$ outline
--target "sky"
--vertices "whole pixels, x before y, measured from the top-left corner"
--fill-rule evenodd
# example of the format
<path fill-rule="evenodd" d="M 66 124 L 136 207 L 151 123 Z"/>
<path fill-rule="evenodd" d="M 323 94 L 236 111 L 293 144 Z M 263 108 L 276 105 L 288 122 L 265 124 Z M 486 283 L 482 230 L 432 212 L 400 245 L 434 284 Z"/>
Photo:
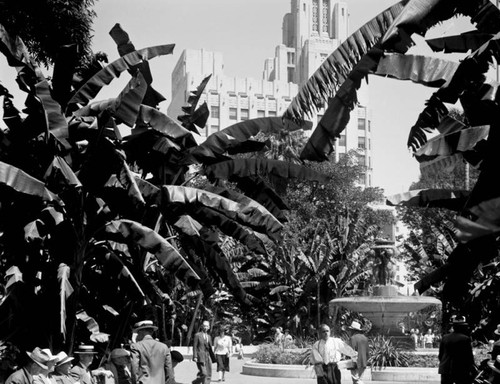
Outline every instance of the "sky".
<path fill-rule="evenodd" d="M 265 59 L 274 56 L 275 47 L 282 42 L 282 18 L 290 9 L 290 0 L 96 0 L 94 11 L 98 14 L 94 24 L 93 50 L 107 52 L 110 62 L 119 57 L 115 44 L 108 33 L 115 23 L 120 23 L 137 49 L 163 44 L 176 44 L 173 55 L 156 58 L 150 61 L 154 87 L 168 99 L 159 106 L 165 112 L 171 99 L 171 73 L 183 49 L 203 49 L 222 52 L 224 60 L 224 71 L 226 76 L 261 78 Z M 372 110 L 372 147 L 373 185 L 383 188 L 388 195 L 407 191 L 412 182 L 418 181 L 419 171 L 418 164 L 406 147 L 408 132 L 422 110 L 425 102 L 435 90 L 407 82 L 393 80 L 370 75 L 369 80 L 370 106 Z M 394 4 L 396 0 L 346 0 L 349 9 L 351 33 L 385 9 Z M 16 87 L 12 80 L 16 76 L 1 58 L 0 63 L 0 81 L 12 92 Z M 97 100 L 116 96 L 116 89 L 120 90 L 128 80 L 127 76 L 113 81 L 114 88 L 105 89 L 98 95 Z M 456 27 L 444 25 L 437 34 L 443 34 Z M 419 49 L 426 54 L 431 52 L 422 45 Z"/>

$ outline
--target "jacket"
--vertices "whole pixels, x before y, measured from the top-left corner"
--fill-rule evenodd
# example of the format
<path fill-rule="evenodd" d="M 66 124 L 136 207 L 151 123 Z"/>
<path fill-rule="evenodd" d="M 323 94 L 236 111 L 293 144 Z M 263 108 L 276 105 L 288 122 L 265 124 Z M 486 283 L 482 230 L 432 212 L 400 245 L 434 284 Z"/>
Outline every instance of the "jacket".
<path fill-rule="evenodd" d="M 199 332 L 195 334 L 193 342 L 193 355 L 197 360 L 198 363 L 202 363 L 206 362 L 209 357 L 213 363 L 216 359 L 213 350 L 211 336 L 207 334 L 207 339 L 206 341 L 203 332 Z"/>
<path fill-rule="evenodd" d="M 453 377 L 469 377 L 473 372 L 474 360 L 470 338 L 464 334 L 456 332 L 452 332 L 443 336 L 439 349 L 439 359 L 440 363 L 438 372 L 441 374 L 449 375 Z"/>
<path fill-rule="evenodd" d="M 169 347 L 165 344 L 156 340 L 150 335 L 146 335 L 142 340 L 131 345 L 132 359 L 132 371 L 135 376 L 135 382 L 142 384 L 169 384 L 175 382 L 170 351 Z"/>

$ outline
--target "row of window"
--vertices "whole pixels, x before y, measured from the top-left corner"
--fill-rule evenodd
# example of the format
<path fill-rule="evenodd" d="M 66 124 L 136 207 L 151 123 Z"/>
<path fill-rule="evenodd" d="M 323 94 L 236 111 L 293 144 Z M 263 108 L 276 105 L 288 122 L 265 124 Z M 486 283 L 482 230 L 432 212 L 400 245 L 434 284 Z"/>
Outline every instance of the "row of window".
<path fill-rule="evenodd" d="M 238 118 L 238 108 L 230 107 L 229 110 L 229 120 L 247 120 L 249 119 L 249 109 L 241 108 L 239 110 L 240 112 L 239 119 Z M 220 119 L 220 111 L 219 106 L 210 106 L 210 118 Z M 257 118 L 266 117 L 266 110 L 257 110 Z M 275 111 L 267 111 L 267 117 L 277 117 L 277 112 Z"/>
<path fill-rule="evenodd" d="M 372 139 L 368 138 L 368 141 L 366 137 L 361 136 L 359 137 L 358 138 L 358 149 L 366 150 L 365 149 L 371 150 L 371 140 Z M 339 139 L 338 144 L 340 146 L 346 146 L 346 137 L 345 135 L 341 135 Z"/>

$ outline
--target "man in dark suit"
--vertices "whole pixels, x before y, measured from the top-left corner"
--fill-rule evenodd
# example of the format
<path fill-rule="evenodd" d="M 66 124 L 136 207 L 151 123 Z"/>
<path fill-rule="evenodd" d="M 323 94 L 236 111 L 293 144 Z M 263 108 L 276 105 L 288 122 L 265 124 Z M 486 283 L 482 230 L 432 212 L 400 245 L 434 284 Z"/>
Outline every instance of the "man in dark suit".
<path fill-rule="evenodd" d="M 207 321 L 203 321 L 201 331 L 194 335 L 193 346 L 193 361 L 197 363 L 198 371 L 197 378 L 191 383 L 196 384 L 210 384 L 212 371 L 212 364 L 215 360 L 215 356 L 213 351 L 211 338 L 208 332 L 210 328 L 210 323 Z"/>
<path fill-rule="evenodd" d="M 472 383 L 473 377 L 474 360 L 470 338 L 467 335 L 468 326 L 463 315 L 452 319 L 452 325 L 453 329 L 451 333 L 446 334 L 441 340 L 439 348 L 439 369 L 438 371 L 441 375 L 441 384 L 468 384 Z"/>
<path fill-rule="evenodd" d="M 138 384 L 171 384 L 175 383 L 174 371 L 172 365 L 170 350 L 167 345 L 156 340 L 152 336 L 157 327 L 149 320 L 145 320 L 135 324 L 134 330 L 137 334 L 136 342 L 131 346 L 133 374 L 135 375 L 135 382 Z"/>
<path fill-rule="evenodd" d="M 368 338 L 364 335 L 360 323 L 354 320 L 349 327 L 352 331 L 352 335 L 350 341 L 351 346 L 358 354 L 356 362 L 356 368 L 351 370 L 351 377 L 354 384 L 363 384 L 361 378 L 366 368 L 368 360 L 368 356 L 369 346 Z"/>

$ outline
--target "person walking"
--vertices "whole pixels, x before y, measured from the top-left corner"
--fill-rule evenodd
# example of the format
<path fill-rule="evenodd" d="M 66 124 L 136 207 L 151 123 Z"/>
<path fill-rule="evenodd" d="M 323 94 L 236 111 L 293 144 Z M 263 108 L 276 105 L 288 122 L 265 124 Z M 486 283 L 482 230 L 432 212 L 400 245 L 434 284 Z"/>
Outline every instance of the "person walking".
<path fill-rule="evenodd" d="M 350 339 L 350 345 L 357 353 L 356 367 L 351 370 L 351 377 L 354 384 L 363 384 L 363 381 L 361 379 L 366 368 L 368 360 L 369 344 L 368 339 L 363 333 L 360 322 L 353 321 L 349 327 L 352 331 L 352 335 Z"/>
<path fill-rule="evenodd" d="M 230 336 L 226 334 L 226 330 L 222 325 L 219 329 L 219 334 L 215 337 L 214 342 L 214 351 L 216 359 L 217 365 L 217 371 L 219 375 L 218 381 L 225 381 L 225 372 L 229 372 L 230 369 L 229 364 L 229 359 L 232 348 L 232 340 Z"/>
<path fill-rule="evenodd" d="M 193 361 L 196 362 L 198 370 L 197 377 L 192 383 L 195 384 L 210 384 L 212 372 L 212 362 L 216 360 L 213 350 L 211 337 L 208 333 L 211 324 L 207 321 L 203 321 L 202 326 L 200 331 L 194 335 L 193 346 Z"/>
<path fill-rule="evenodd" d="M 37 346 L 32 352 L 26 352 L 30 360 L 21 368 L 12 373 L 6 380 L 5 384 L 32 384 L 34 376 L 41 373 L 44 370 L 48 370 L 48 366 L 47 364 L 51 357 Z"/>
<path fill-rule="evenodd" d="M 471 343 L 471 339 L 467 335 L 468 326 L 464 316 L 453 318 L 452 323 L 453 331 L 443 336 L 439 348 L 439 374 L 441 374 L 441 384 L 468 384 L 472 383 L 473 377 L 474 360 Z"/>
<path fill-rule="evenodd" d="M 318 384 L 341 384 L 341 374 L 337 364 L 341 359 L 342 354 L 353 358 L 357 358 L 357 352 L 339 338 L 333 337 L 330 336 L 330 327 L 323 323 L 320 327 L 320 333 L 319 340 L 314 343 L 311 352 L 311 360 L 315 370 Z"/>
<path fill-rule="evenodd" d="M 154 332 L 158 329 L 151 320 L 144 320 L 135 324 L 133 331 L 137 333 L 136 342 L 131 345 L 132 370 L 135 382 L 139 384 L 171 384 L 175 383 L 174 371 L 172 365 L 171 355 L 169 347 L 165 344 L 153 338 Z"/>
<path fill-rule="evenodd" d="M 54 371 L 52 377 L 57 384 L 74 384 L 75 380 L 70 375 L 70 371 L 72 363 L 73 357 L 68 356 L 64 351 L 57 353 L 56 357 L 57 359 L 55 364 Z"/>

